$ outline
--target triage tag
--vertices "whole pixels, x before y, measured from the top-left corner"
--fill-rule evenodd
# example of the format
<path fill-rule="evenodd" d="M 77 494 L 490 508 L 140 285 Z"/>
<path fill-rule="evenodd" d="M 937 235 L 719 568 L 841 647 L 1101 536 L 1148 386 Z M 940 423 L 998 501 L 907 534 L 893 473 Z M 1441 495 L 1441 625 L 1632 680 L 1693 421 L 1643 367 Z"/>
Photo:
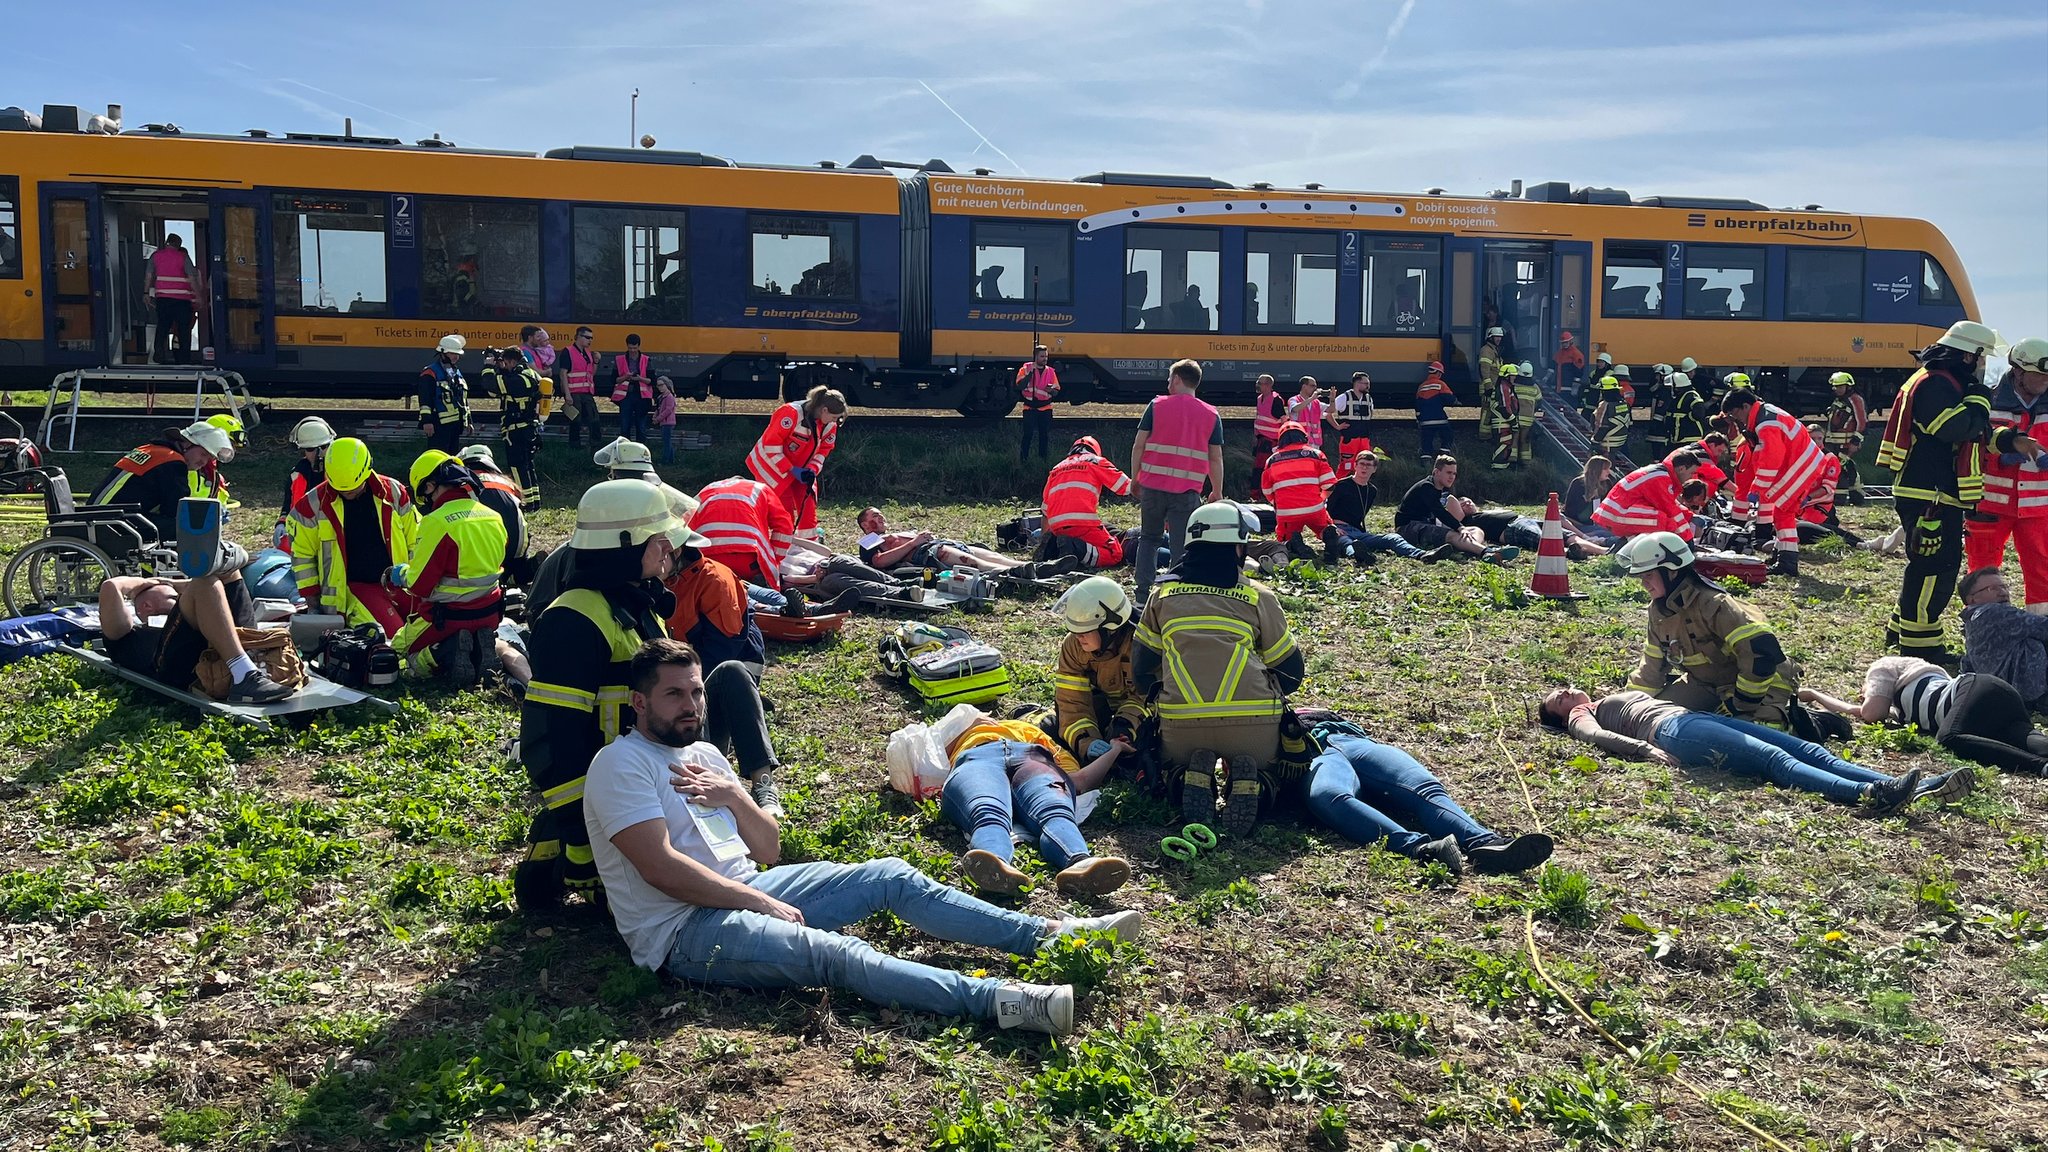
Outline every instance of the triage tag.
<path fill-rule="evenodd" d="M 699 834 L 716 859 L 722 862 L 736 859 L 747 855 L 748 848 L 729 809 L 707 807 L 686 799 L 686 806 Z"/>

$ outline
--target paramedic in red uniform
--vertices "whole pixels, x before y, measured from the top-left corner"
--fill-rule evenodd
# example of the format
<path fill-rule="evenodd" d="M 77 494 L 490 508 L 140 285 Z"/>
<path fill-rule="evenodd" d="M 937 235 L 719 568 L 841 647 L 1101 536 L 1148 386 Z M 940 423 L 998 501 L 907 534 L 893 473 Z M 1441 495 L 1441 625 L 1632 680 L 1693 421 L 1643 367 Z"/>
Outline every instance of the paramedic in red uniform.
<path fill-rule="evenodd" d="M 1131 493 L 1131 478 L 1102 456 L 1099 442 L 1092 435 L 1077 438 L 1067 457 L 1049 471 L 1042 497 L 1042 511 L 1045 529 L 1052 534 L 1077 539 L 1089 548 L 1083 564 L 1090 569 L 1111 568 L 1121 563 L 1125 554 L 1120 536 L 1106 529 L 1099 512 L 1099 498 L 1104 492 L 1125 497 Z"/>
<path fill-rule="evenodd" d="M 1673 451 L 1661 461 L 1635 469 L 1614 485 L 1592 512 L 1592 521 L 1621 539 L 1656 532 L 1671 532 L 1690 542 L 1695 534 L 1690 512 L 1679 499 L 1685 486 L 1702 468 L 1702 457 L 1694 450 L 1681 448 Z"/>
<path fill-rule="evenodd" d="M 170 232 L 148 259 L 144 295 L 154 301 L 157 317 L 156 345 L 152 358 L 157 363 L 188 363 L 197 297 L 198 280 L 196 268 L 179 235 Z"/>
<path fill-rule="evenodd" d="M 1048 458 L 1052 424 L 1053 403 L 1061 388 L 1056 370 L 1050 366 L 1048 346 L 1035 344 L 1033 360 L 1019 368 L 1016 380 L 1022 402 L 1022 430 L 1019 451 L 1019 461 L 1026 460 L 1034 435 L 1038 442 L 1038 455 L 1042 461 Z"/>
<path fill-rule="evenodd" d="M 1294 548 L 1296 533 L 1305 528 L 1317 533 L 1324 545 L 1324 563 L 1335 563 L 1348 549 L 1327 509 L 1327 493 L 1336 481 L 1334 473 L 1324 453 L 1310 445 L 1306 429 L 1291 421 L 1282 428 L 1276 452 L 1268 459 L 1261 481 L 1262 492 L 1273 505 L 1278 518 L 1274 538 Z"/>
<path fill-rule="evenodd" d="M 836 446 L 838 426 L 848 410 L 845 395 L 822 385 L 813 387 L 802 402 L 789 402 L 778 407 L 746 459 L 747 470 L 754 478 L 774 491 L 794 529 L 785 529 L 783 538 L 772 541 L 778 555 L 785 553 L 795 535 L 818 541 L 816 484 L 825 462 Z"/>
<path fill-rule="evenodd" d="M 1220 497 L 1224 491 L 1221 421 L 1216 409 L 1197 397 L 1203 371 L 1197 362 L 1183 358 L 1170 368 L 1167 394 L 1150 401 L 1140 422 L 1133 449 L 1134 475 L 1140 494 L 1141 539 L 1136 565 L 1135 601 L 1141 608 L 1152 588 L 1160 548 L 1170 546 L 1169 564 L 1179 563 L 1188 518 L 1201 504 L 1205 486 Z"/>
<path fill-rule="evenodd" d="M 1799 575 L 1799 510 L 1804 495 L 1819 479 L 1824 453 L 1805 424 L 1783 409 L 1761 402 L 1755 392 L 1741 387 L 1725 397 L 1721 410 L 1752 445 L 1753 480 L 1741 486 L 1754 520 L 1768 518 L 1775 528 L 1776 552 L 1772 571 L 1791 576 Z"/>
<path fill-rule="evenodd" d="M 1991 418 L 1993 443 L 1984 468 L 1984 496 L 1966 519 L 1966 570 L 2001 566 L 2010 538 L 2022 569 L 2026 611 L 2048 615 L 2048 462 L 2023 440 L 2048 449 L 2048 339 L 2032 338 L 2013 343 L 2008 354 L 2010 368 L 1993 394 Z"/>
<path fill-rule="evenodd" d="M 724 564 L 740 576 L 769 589 L 781 590 L 779 565 L 788 548 L 793 525 L 779 497 L 765 484 L 739 476 L 710 484 L 697 494 L 698 506 L 688 526 L 707 541 L 698 547 L 704 557 Z"/>

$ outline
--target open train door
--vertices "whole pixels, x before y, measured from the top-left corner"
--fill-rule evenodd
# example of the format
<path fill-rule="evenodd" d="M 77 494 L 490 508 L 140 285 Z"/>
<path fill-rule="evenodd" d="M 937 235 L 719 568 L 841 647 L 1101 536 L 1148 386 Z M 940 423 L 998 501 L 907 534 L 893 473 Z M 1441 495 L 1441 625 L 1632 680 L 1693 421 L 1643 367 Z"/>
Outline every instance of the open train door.
<path fill-rule="evenodd" d="M 54 367 L 94 367 L 109 363 L 108 332 L 103 328 L 107 312 L 107 280 L 99 190 L 93 185 L 44 183 L 39 188 L 44 276 L 44 362 Z"/>
<path fill-rule="evenodd" d="M 266 287 L 271 283 L 269 221 L 263 195 L 244 191 L 215 190 L 209 196 L 212 241 L 208 282 L 213 312 L 214 363 L 222 368 L 245 373 L 274 366 L 274 301 Z"/>
<path fill-rule="evenodd" d="M 1588 241 L 1559 241 L 1552 244 L 1555 262 L 1553 314 L 1556 318 L 1555 335 L 1549 346 L 1548 360 L 1536 360 L 1540 374 L 1556 370 L 1556 353 L 1566 332 L 1571 334 L 1576 348 L 1590 360 L 1593 354 L 1590 343 L 1592 243 Z M 1549 383 L 1564 394 L 1574 394 L 1583 378 L 1583 371 L 1562 372 L 1561 377 Z"/>

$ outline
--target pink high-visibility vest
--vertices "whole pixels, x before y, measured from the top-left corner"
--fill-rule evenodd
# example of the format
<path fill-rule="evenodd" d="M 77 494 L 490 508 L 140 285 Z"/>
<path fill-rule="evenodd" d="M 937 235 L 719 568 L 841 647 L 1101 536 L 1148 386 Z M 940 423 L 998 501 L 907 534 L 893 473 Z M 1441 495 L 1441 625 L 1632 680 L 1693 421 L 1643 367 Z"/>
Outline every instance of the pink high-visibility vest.
<path fill-rule="evenodd" d="M 1151 426 L 1144 452 L 1138 462 L 1138 482 L 1141 486 L 1168 492 L 1200 491 L 1209 476 L 1209 445 L 1220 418 L 1215 408 L 1190 393 L 1169 393 L 1150 402 Z"/>
<path fill-rule="evenodd" d="M 585 353 L 573 344 L 566 350 L 565 393 L 572 395 L 592 393 L 598 361 L 594 355 Z"/>
<path fill-rule="evenodd" d="M 167 299 L 195 300 L 196 296 L 189 258 L 182 248 L 163 246 L 151 253 L 150 261 L 155 274 L 154 291 L 157 297 Z"/>

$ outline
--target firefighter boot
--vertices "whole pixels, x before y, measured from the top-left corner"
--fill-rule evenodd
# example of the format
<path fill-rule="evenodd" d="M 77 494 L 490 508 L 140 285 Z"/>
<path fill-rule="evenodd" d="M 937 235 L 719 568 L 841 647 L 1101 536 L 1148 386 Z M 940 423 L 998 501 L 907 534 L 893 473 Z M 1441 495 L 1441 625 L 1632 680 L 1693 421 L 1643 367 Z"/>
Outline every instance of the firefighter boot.
<path fill-rule="evenodd" d="M 533 914 L 560 907 L 565 896 L 562 868 L 561 842 L 554 830 L 554 810 L 545 810 L 535 815 L 528 834 L 529 851 L 527 858 L 517 864 L 512 881 L 516 903 L 523 912 Z"/>
<path fill-rule="evenodd" d="M 1256 825 L 1259 811 L 1262 789 L 1259 766 L 1250 755 L 1237 755 L 1230 760 L 1228 774 L 1228 796 L 1219 821 L 1224 832 L 1235 837 L 1248 836 Z"/>
<path fill-rule="evenodd" d="M 1210 749 L 1197 749 L 1190 755 L 1187 768 L 1182 772 L 1180 792 L 1182 818 L 1185 822 L 1206 824 L 1216 817 L 1214 783 L 1219 757 Z"/>

